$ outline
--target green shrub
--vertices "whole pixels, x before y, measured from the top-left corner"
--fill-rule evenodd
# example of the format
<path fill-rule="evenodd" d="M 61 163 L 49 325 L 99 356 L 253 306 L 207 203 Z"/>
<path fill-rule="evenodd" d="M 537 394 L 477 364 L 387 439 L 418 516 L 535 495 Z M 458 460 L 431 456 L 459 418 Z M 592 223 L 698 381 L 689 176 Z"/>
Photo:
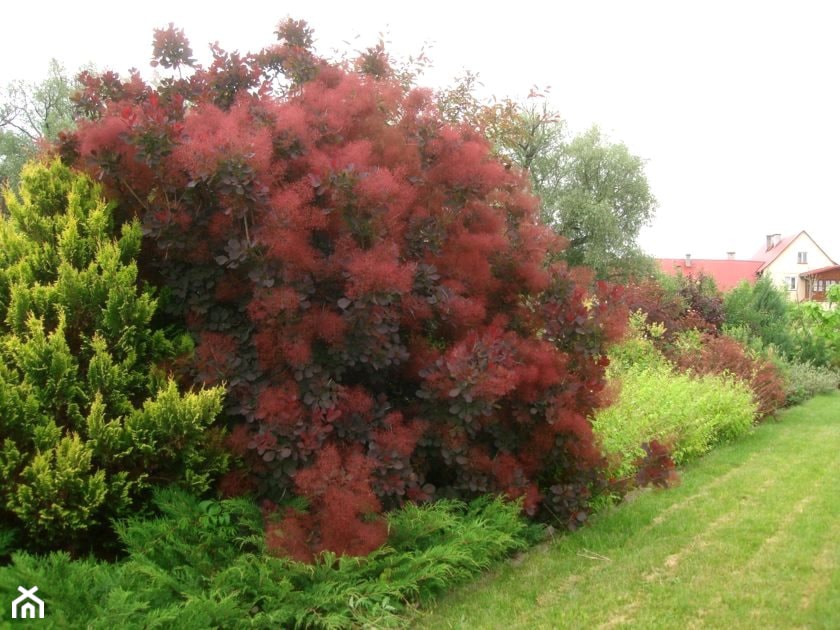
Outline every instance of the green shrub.
<path fill-rule="evenodd" d="M 153 519 L 132 518 L 118 526 L 119 536 L 129 553 L 127 560 L 112 564 L 89 560 L 73 561 L 64 552 L 42 557 L 16 553 L 13 564 L 0 569 L 0 592 L 13 592 L 18 584 L 37 584 L 48 605 L 53 627 L 122 628 L 176 627 L 181 628 L 278 628 L 305 627 L 328 628 L 402 625 L 397 615 L 410 603 L 427 600 L 431 596 L 472 577 L 497 560 L 534 542 L 541 531 L 521 518 L 521 505 L 484 497 L 469 504 L 446 500 L 421 507 L 411 505 L 388 516 L 389 543 L 366 557 L 338 557 L 330 553 L 323 554 L 313 566 L 267 554 L 261 512 L 250 500 L 202 501 L 181 491 L 165 490 L 155 496 L 162 515 Z"/>
<path fill-rule="evenodd" d="M 757 406 L 759 421 L 771 415 L 785 404 L 784 380 L 776 364 L 752 352 L 735 339 L 724 334 L 715 336 L 694 331 L 680 333 L 669 355 L 675 366 L 681 371 L 698 376 L 709 375 L 724 375 L 733 377 L 749 387 Z"/>
<path fill-rule="evenodd" d="M 612 406 L 598 412 L 593 419 L 593 427 L 607 455 L 617 460 L 611 475 L 616 478 L 627 478 L 635 473 L 635 461 L 646 456 L 641 444 L 655 440 L 670 446 L 674 463 L 682 464 L 708 451 L 717 444 L 732 440 L 748 432 L 755 418 L 756 408 L 750 388 L 735 379 L 717 375 L 694 376 L 677 373 L 667 365 L 632 367 L 614 375 L 620 382 L 621 389 L 618 399 Z"/>
<path fill-rule="evenodd" d="M 722 328 L 722 333 L 736 340 L 748 351 L 755 356 L 763 356 L 767 358 L 779 356 L 779 349 L 775 346 L 771 344 L 766 344 L 761 337 L 754 336 L 749 326 L 742 324 L 725 324 Z"/>
<path fill-rule="evenodd" d="M 221 432 L 210 428 L 222 405 L 222 387 L 183 394 L 157 365 L 190 348 L 189 338 L 166 334 L 151 324 L 158 303 L 149 289 L 140 286 L 135 262 L 141 247 L 141 227 L 136 220 L 114 228 L 113 207 L 104 201 L 97 184 L 57 163 L 28 165 L 22 173 L 19 197 L 6 190 L 7 215 L 0 216 L 0 472 L 0 529 L 16 531 L 21 549 L 103 550 L 114 537 L 109 522 L 142 509 L 153 487 L 176 482 L 197 492 L 207 490 L 215 476 L 226 469 L 227 457 L 221 446 Z"/>
<path fill-rule="evenodd" d="M 782 360 L 781 365 L 785 380 L 786 405 L 790 406 L 799 404 L 821 393 L 827 393 L 836 389 L 840 384 L 840 372 L 826 367 L 786 360 Z"/>
<path fill-rule="evenodd" d="M 840 368 L 840 312 L 829 296 L 828 308 L 813 302 L 794 304 L 787 299 L 784 290 L 774 285 L 769 278 L 761 278 L 753 286 L 744 283 L 727 294 L 725 302 L 726 320 L 725 331 L 751 348 L 763 352 L 770 351 L 786 357 L 789 361 Z"/>
<path fill-rule="evenodd" d="M 775 285 L 769 277 L 762 277 L 754 285 L 744 282 L 726 294 L 724 302 L 725 322 L 728 329 L 736 327 L 741 329 L 737 337 L 741 342 L 747 339 L 759 339 L 764 346 L 775 346 L 780 352 L 787 353 L 791 351 L 791 339 L 788 325 L 792 305 L 783 290 Z"/>
<path fill-rule="evenodd" d="M 789 355 L 797 361 L 836 368 L 840 368 L 840 309 L 836 305 L 830 309 L 813 302 L 797 304 L 792 307 L 791 324 L 791 331 L 793 352 Z"/>
<path fill-rule="evenodd" d="M 608 371 L 608 376 L 613 377 L 631 368 L 650 367 L 659 367 L 668 365 L 667 360 L 656 346 L 666 333 L 665 325 L 657 322 L 648 323 L 648 315 L 640 310 L 630 313 L 627 332 L 624 340 L 610 348 L 609 353 L 610 365 Z"/>

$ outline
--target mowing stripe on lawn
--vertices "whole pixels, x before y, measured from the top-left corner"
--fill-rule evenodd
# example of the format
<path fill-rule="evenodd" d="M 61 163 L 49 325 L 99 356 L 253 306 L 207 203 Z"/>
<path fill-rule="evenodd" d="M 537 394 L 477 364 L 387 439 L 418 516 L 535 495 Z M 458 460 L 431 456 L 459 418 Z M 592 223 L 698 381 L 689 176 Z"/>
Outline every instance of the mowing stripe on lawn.
<path fill-rule="evenodd" d="M 502 628 L 643 627 L 647 628 L 760 627 L 840 627 L 840 493 L 836 487 L 840 471 L 840 395 L 823 396 L 781 414 L 781 421 L 767 423 L 739 442 L 719 449 L 683 470 L 683 485 L 668 491 L 643 491 L 637 498 L 595 518 L 590 526 L 532 551 L 439 602 L 433 611 L 420 613 L 414 621 L 424 627 Z"/>

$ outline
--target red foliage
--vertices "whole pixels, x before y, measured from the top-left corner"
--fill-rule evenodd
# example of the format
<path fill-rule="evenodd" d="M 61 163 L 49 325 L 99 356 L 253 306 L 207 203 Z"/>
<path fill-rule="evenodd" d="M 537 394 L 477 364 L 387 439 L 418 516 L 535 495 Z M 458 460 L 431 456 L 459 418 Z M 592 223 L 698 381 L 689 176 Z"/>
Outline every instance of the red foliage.
<path fill-rule="evenodd" d="M 250 433 L 246 425 L 240 424 L 235 427 L 227 437 L 226 442 L 226 446 L 235 454 L 241 456 L 245 455 L 247 451 L 249 442 L 251 441 Z"/>
<path fill-rule="evenodd" d="M 634 463 L 637 468 L 636 482 L 640 488 L 649 485 L 654 485 L 664 488 L 673 487 L 679 484 L 679 477 L 674 463 L 670 455 L 670 448 L 656 440 L 641 445 L 646 455 Z"/>
<path fill-rule="evenodd" d="M 219 491 L 222 496 L 228 498 L 242 496 L 252 493 L 255 489 L 255 485 L 252 479 L 242 470 L 232 470 L 225 474 L 221 479 L 219 483 Z"/>
<path fill-rule="evenodd" d="M 381 511 L 381 506 L 369 483 L 373 467 L 372 462 L 358 451 L 351 449 L 342 454 L 335 446 L 327 446 L 317 457 L 313 466 L 298 472 L 295 476 L 295 484 L 298 492 L 310 499 L 310 514 L 287 511 L 283 520 L 271 529 L 268 541 L 270 550 L 281 551 L 294 558 L 306 561 L 322 551 L 329 550 L 339 554 L 366 555 L 384 543 L 387 537 L 387 526 L 382 517 L 375 516 Z"/>
<path fill-rule="evenodd" d="M 230 377 L 235 369 L 234 362 L 237 345 L 236 341 L 229 335 L 207 331 L 201 331 L 199 343 L 196 349 L 196 367 L 201 380 L 205 383 L 213 385 L 220 383 Z"/>
<path fill-rule="evenodd" d="M 668 290 L 655 280 L 648 280 L 628 286 L 623 299 L 631 312 L 639 310 L 647 314 L 647 323 L 662 324 L 665 328 L 664 342 L 671 343 L 679 332 L 694 329 L 717 336 L 724 317 L 722 296 L 716 290 L 709 286 L 709 280 L 702 275 L 696 278 L 692 276 L 680 277 L 678 290 Z"/>
<path fill-rule="evenodd" d="M 194 65 L 195 61 L 191 56 L 192 52 L 183 30 L 174 28 L 174 24 L 170 23 L 167 29 L 154 29 L 153 60 L 151 64 L 154 67 L 160 65 L 165 68 L 178 67 L 182 65 L 189 66 Z"/>
<path fill-rule="evenodd" d="M 652 324 L 659 324 L 665 326 L 667 340 L 673 340 L 674 336 L 685 329 L 682 319 L 687 309 L 685 302 L 679 295 L 666 291 L 657 281 L 649 280 L 641 283 L 628 285 L 624 298 L 628 308 L 632 312 L 639 310 L 647 314 L 647 323 Z"/>
<path fill-rule="evenodd" d="M 199 382 L 227 382 L 226 414 L 236 423 L 229 446 L 246 459 L 248 479 L 261 497 L 277 501 L 291 491 L 309 499 L 309 514 L 279 511 L 267 530 L 271 545 L 301 559 L 325 549 L 364 554 L 384 540 L 384 524 L 370 515 L 410 501 L 498 492 L 524 499 L 526 512 L 577 526 L 585 517 L 589 495 L 602 480 L 602 462 L 586 419 L 604 398 L 604 347 L 621 335 L 627 317 L 620 290 L 544 260 L 565 243 L 538 222 L 538 201 L 530 194 L 526 176 L 497 162 L 482 136 L 444 123 L 429 91 L 404 89 L 373 50 L 353 73 L 319 60 L 310 52 L 311 35 L 304 23 L 287 21 L 277 29 L 279 43 L 253 55 L 229 54 L 215 47 L 209 69 L 193 63 L 184 35 L 172 27 L 155 35 L 155 54 L 162 67 L 190 66 L 189 77 L 163 79 L 156 90 L 134 75 L 129 81 L 86 75 L 79 101 L 91 119 L 63 139 L 62 155 L 99 176 L 142 222 L 148 243 L 141 270 L 149 279 L 162 279 L 173 297 L 163 306 L 172 323 L 186 324 L 199 342 L 193 372 Z M 242 477 L 229 477 L 225 492 L 242 486 Z"/>
<path fill-rule="evenodd" d="M 701 337 L 700 351 L 681 352 L 672 357 L 679 368 L 701 374 L 730 374 L 747 384 L 751 389 L 758 408 L 759 419 L 767 417 L 783 406 L 785 402 L 785 389 L 783 380 L 776 367 L 767 360 L 750 356 L 738 341 L 725 335 L 716 336 L 705 334 Z"/>

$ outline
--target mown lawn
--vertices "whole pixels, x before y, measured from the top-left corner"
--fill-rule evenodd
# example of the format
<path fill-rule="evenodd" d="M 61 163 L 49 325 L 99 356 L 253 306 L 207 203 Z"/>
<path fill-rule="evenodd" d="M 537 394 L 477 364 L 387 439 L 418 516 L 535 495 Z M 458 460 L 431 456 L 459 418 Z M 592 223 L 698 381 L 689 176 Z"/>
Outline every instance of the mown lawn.
<path fill-rule="evenodd" d="M 597 517 L 589 527 L 524 554 L 478 582 L 453 592 L 413 619 L 419 628 L 840 628 L 840 394 L 818 397 L 799 407 L 781 413 L 778 421 L 770 420 L 739 442 L 718 449 L 682 471 L 682 485 L 666 491 L 645 491 L 636 498 Z"/>

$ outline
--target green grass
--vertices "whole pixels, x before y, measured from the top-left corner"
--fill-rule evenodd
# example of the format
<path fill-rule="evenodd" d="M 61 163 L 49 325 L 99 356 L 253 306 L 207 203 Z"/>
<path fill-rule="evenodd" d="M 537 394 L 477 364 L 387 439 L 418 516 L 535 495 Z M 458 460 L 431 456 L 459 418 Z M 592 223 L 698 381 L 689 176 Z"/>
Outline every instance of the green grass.
<path fill-rule="evenodd" d="M 804 405 L 781 413 L 778 422 L 770 421 L 740 441 L 718 449 L 682 471 L 683 483 L 668 491 L 644 491 L 633 500 L 597 516 L 589 527 L 523 554 L 472 585 L 453 592 L 411 620 L 420 628 L 840 628 L 840 393 L 815 398 Z"/>

